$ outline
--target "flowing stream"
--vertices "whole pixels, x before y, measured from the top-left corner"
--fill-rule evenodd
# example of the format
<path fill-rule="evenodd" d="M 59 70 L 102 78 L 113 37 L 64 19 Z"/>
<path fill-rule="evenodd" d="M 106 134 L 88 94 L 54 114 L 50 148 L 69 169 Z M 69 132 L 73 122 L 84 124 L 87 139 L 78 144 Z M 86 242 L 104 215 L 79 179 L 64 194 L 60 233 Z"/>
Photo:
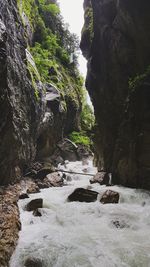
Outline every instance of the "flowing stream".
<path fill-rule="evenodd" d="M 99 192 L 98 201 L 90 203 L 67 202 L 68 195 L 73 192 L 75 188 L 80 187 L 86 188 L 90 185 L 88 176 L 76 175 L 70 175 L 72 180 L 67 182 L 66 187 L 43 189 L 40 193 L 30 195 L 30 199 L 43 198 L 44 202 L 44 208 L 40 210 L 43 217 L 34 217 L 31 212 L 24 211 L 24 208 L 29 199 L 21 200 L 19 202 L 20 213 L 22 225 L 22 230 L 20 234 L 18 245 L 11 259 L 10 267 L 23 267 L 24 263 L 27 258 L 36 258 L 41 259 L 43 263 L 43 267 L 132 267 L 150 267 L 150 193 L 146 191 L 115 186 L 111 187 L 101 186 L 98 184 L 92 184 L 91 189 Z M 100 197 L 107 189 L 111 189 L 120 193 L 120 200 L 119 204 L 106 204 L 104 205 L 99 202 Z M 96 173 L 96 168 L 93 167 L 90 160 L 87 166 L 83 166 L 81 162 L 68 163 L 67 170 L 71 170 L 79 172 L 86 168 L 89 173 Z"/>

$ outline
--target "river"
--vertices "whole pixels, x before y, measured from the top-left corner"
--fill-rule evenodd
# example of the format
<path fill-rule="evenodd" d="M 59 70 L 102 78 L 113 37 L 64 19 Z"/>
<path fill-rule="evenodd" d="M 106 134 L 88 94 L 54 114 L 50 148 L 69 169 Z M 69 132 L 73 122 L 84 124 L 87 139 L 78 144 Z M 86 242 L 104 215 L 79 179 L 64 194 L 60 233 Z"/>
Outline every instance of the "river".
<path fill-rule="evenodd" d="M 117 186 L 108 187 L 97 184 L 93 184 L 91 189 L 99 192 L 98 201 L 91 203 L 67 202 L 68 195 L 73 192 L 75 188 L 80 187 L 86 188 L 90 185 L 88 176 L 76 175 L 71 175 L 72 180 L 67 182 L 66 186 L 41 190 L 41 193 L 30 195 L 30 199 L 43 198 L 44 202 L 44 208 L 40 210 L 43 217 L 34 217 L 31 212 L 24 211 L 24 208 L 29 199 L 19 201 L 20 214 L 22 226 L 22 230 L 20 233 L 18 245 L 11 259 L 10 267 L 23 267 L 24 263 L 27 258 L 36 258 L 41 259 L 43 267 L 136 267 L 150 267 L 150 193 L 146 191 L 121 187 Z M 103 205 L 99 201 L 100 196 L 109 188 L 120 193 L 120 200 L 119 204 L 107 204 Z M 81 162 L 75 162 L 67 164 L 67 170 L 79 172 L 86 168 L 89 173 L 96 173 L 96 169 L 92 165 L 92 161 L 89 161 L 87 166 L 83 166 Z"/>

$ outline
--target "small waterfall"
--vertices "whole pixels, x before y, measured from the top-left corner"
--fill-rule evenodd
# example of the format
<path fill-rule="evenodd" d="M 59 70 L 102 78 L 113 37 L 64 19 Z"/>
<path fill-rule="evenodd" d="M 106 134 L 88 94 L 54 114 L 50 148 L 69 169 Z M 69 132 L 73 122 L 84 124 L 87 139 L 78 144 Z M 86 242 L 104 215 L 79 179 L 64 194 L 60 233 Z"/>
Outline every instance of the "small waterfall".
<path fill-rule="evenodd" d="M 112 185 L 112 173 L 107 174 L 109 175 L 109 185 Z"/>

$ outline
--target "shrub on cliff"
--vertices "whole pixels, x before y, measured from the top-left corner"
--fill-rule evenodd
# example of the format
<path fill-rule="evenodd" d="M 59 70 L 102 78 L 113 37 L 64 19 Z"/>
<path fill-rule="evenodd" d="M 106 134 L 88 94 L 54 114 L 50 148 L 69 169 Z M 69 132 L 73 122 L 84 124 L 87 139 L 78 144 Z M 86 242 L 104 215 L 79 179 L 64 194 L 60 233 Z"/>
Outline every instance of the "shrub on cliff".
<path fill-rule="evenodd" d="M 91 141 L 90 138 L 85 134 L 87 133 L 83 131 L 77 132 L 73 131 L 75 132 L 72 132 L 69 136 L 70 140 L 76 144 L 81 144 L 86 146 L 90 146 L 91 145 Z"/>

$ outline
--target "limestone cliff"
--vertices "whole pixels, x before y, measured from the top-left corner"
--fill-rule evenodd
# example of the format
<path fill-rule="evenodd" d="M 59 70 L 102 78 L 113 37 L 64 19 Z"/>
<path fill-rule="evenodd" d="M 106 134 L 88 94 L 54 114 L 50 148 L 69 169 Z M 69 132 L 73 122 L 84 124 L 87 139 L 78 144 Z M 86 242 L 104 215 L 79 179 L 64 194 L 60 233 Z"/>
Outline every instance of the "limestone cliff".
<path fill-rule="evenodd" d="M 63 137 L 63 132 L 67 133 L 79 127 L 79 115 L 81 110 L 80 85 L 80 78 L 73 64 L 70 64 L 69 57 L 64 47 L 57 43 L 57 39 L 61 43 L 61 35 L 55 35 L 56 29 L 56 25 L 61 30 L 61 20 L 58 25 L 55 20 L 58 9 L 56 1 L 0 0 L 0 115 L 0 185 L 7 184 L 20 177 L 25 169 L 35 158 L 42 159 L 51 155 L 57 143 Z M 53 53 L 57 54 L 57 60 L 54 60 Z M 53 44 L 53 51 L 50 51 Z"/>
<path fill-rule="evenodd" d="M 150 25 L 149 21 L 150 3 L 148 0 L 143 1 L 115 0 L 92 0 L 90 1 L 84 0 L 85 16 L 85 23 L 83 30 L 81 44 L 81 48 L 88 61 L 88 69 L 86 85 L 91 97 L 94 106 L 97 123 L 95 142 L 96 148 L 97 162 L 99 169 L 103 168 L 109 172 L 113 172 L 113 181 L 128 186 L 138 187 L 150 189 L 150 98 L 149 90 L 150 88 L 148 67 L 150 64 Z"/>

